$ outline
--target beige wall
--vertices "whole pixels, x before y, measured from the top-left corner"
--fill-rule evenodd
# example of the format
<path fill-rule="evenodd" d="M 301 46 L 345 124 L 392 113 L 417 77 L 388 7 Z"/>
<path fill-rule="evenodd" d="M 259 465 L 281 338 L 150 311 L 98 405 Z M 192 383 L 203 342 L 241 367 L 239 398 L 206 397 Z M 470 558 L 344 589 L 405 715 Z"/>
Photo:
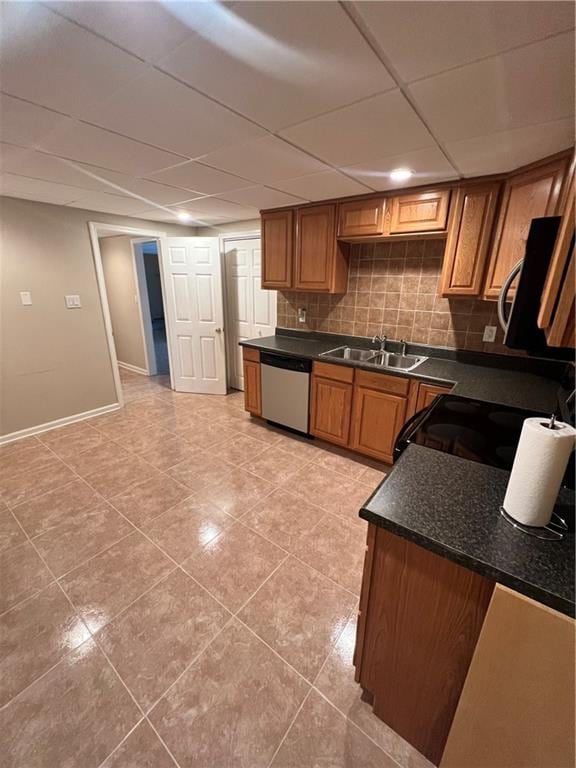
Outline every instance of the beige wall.
<path fill-rule="evenodd" d="M 146 370 L 146 361 L 140 313 L 137 301 L 137 292 L 132 245 L 128 236 L 116 236 L 100 238 L 100 248 L 108 301 L 118 362 Z"/>
<path fill-rule="evenodd" d="M 8 434 L 115 403 L 116 397 L 87 223 L 93 221 L 162 231 L 175 235 L 195 235 L 195 228 L 148 221 L 0 196 L 0 363 L 1 367 L 0 434 Z M 64 301 L 65 294 L 80 294 L 82 309 L 67 310 Z M 32 291 L 33 306 L 21 306 L 19 291 Z"/>

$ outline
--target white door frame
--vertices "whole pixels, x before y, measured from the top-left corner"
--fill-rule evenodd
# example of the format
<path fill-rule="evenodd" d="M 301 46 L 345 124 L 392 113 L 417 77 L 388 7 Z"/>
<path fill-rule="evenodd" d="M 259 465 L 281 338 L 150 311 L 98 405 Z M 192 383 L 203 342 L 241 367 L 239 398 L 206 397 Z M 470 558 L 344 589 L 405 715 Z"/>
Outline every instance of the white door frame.
<path fill-rule="evenodd" d="M 88 226 L 94 261 L 98 289 L 104 322 L 109 354 L 114 380 L 118 405 L 123 406 L 124 402 L 117 357 L 112 330 L 112 325 L 106 288 L 99 240 L 99 236 L 112 232 L 119 235 L 125 235 L 152 240 L 167 236 L 164 231 L 130 227 L 90 221 Z M 160 244 L 158 250 L 158 258 L 162 259 Z"/>

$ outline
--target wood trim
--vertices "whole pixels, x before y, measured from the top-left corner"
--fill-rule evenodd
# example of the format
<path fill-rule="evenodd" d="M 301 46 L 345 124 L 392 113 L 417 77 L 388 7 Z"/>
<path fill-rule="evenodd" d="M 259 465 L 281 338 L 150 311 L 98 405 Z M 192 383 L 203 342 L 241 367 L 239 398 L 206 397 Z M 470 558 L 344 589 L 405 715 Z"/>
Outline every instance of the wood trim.
<path fill-rule="evenodd" d="M 448 559 L 435 554 L 381 528 L 377 528 L 367 604 L 359 680 L 360 684 L 374 696 L 374 713 L 391 728 L 435 764 L 439 764 L 494 587 L 494 583 Z"/>
<path fill-rule="evenodd" d="M 243 360 L 245 361 L 260 362 L 260 350 L 246 347 L 243 347 Z"/>
<path fill-rule="evenodd" d="M 354 368 L 325 363 L 320 361 L 314 361 L 313 366 L 313 374 L 319 376 L 338 381 L 351 383 L 354 378 Z"/>
<path fill-rule="evenodd" d="M 377 372 L 370 372 L 359 369 L 356 369 L 355 384 L 361 386 L 383 392 L 404 396 L 408 395 L 410 384 L 410 379 L 393 376 Z"/>
<path fill-rule="evenodd" d="M 457 190 L 450 217 L 450 223 L 443 264 L 440 290 L 442 295 L 475 296 L 480 295 L 500 189 L 499 183 L 464 186 Z"/>

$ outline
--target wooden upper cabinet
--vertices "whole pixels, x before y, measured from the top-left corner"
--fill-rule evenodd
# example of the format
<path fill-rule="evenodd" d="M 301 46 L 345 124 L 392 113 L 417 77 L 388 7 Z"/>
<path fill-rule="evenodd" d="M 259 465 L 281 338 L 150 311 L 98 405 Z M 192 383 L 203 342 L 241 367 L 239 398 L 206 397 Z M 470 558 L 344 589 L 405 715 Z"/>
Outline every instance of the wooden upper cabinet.
<path fill-rule="evenodd" d="M 333 293 L 345 293 L 347 289 L 348 267 L 346 245 L 338 243 L 336 239 L 336 204 L 328 204 L 297 209 L 295 267 L 293 289 Z"/>
<path fill-rule="evenodd" d="M 515 264 L 524 256 L 525 247 L 532 219 L 556 214 L 560 192 L 567 171 L 568 159 L 562 158 L 555 161 L 515 174 L 505 183 L 495 235 L 489 261 L 484 293 L 485 298 L 496 299 L 505 280 Z"/>
<path fill-rule="evenodd" d="M 574 249 L 575 245 L 575 212 L 576 198 L 574 169 L 573 167 L 565 201 L 564 212 L 542 295 L 538 324 L 545 332 L 548 345 L 555 347 L 576 347 L 574 307 L 576 296 L 576 269 Z"/>
<path fill-rule="evenodd" d="M 375 236 L 382 235 L 384 231 L 384 218 L 385 202 L 384 198 L 379 198 L 341 203 L 338 208 L 339 215 L 338 236 L 343 238 L 350 237 Z"/>
<path fill-rule="evenodd" d="M 262 287 L 272 289 L 291 288 L 293 279 L 293 245 L 294 211 L 290 209 L 274 212 L 262 212 L 261 217 L 262 249 Z"/>
<path fill-rule="evenodd" d="M 450 198 L 450 189 L 439 190 L 410 194 L 391 198 L 389 225 L 389 235 L 431 232 L 446 230 Z"/>
<path fill-rule="evenodd" d="M 456 193 L 451 214 L 442 272 L 441 293 L 445 296 L 480 296 L 482 289 L 488 252 L 495 215 L 500 183 L 477 184 L 459 188 Z"/>

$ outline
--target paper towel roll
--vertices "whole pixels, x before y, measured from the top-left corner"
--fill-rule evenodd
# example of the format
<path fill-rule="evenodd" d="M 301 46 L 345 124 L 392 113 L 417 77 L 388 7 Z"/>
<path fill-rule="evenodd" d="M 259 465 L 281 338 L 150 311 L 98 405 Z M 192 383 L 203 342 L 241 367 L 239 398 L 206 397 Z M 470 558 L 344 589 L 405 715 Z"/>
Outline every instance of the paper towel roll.
<path fill-rule="evenodd" d="M 556 421 L 554 428 L 548 428 L 549 418 L 527 418 L 524 422 L 503 505 L 505 512 L 522 524 L 529 526 L 544 526 L 549 523 L 571 452 L 575 446 L 576 432 L 570 425 Z"/>

